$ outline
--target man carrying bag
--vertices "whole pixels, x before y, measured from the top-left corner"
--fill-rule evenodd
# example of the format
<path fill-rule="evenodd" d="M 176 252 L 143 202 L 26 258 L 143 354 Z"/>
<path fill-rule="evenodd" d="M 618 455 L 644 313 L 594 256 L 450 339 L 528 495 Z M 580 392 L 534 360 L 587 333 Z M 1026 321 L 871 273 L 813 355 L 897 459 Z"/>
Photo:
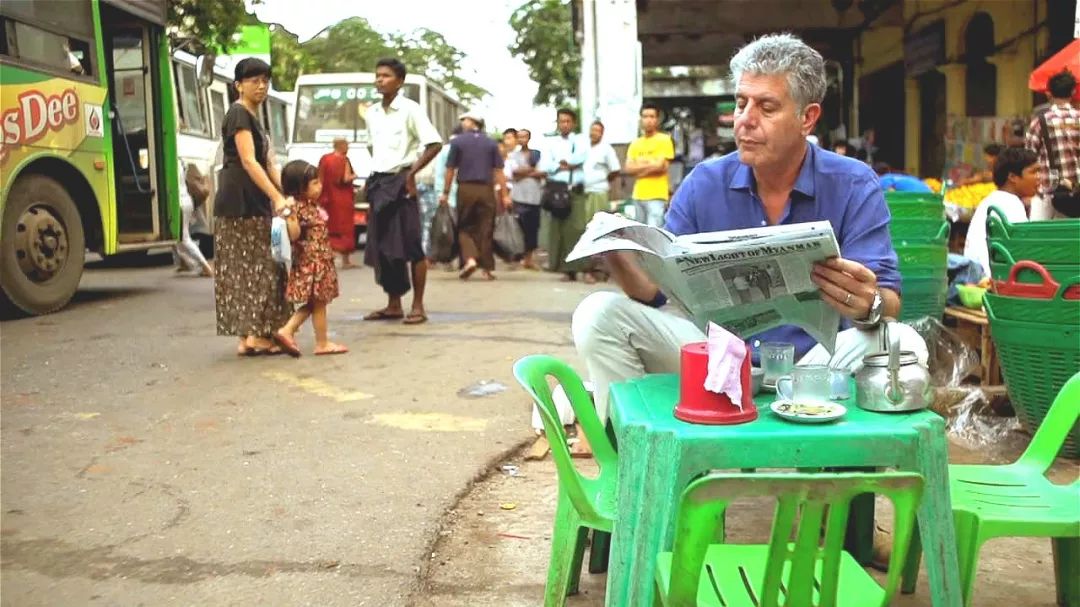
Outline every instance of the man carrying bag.
<path fill-rule="evenodd" d="M 582 260 L 571 264 L 566 263 L 565 258 L 584 232 L 587 221 L 582 167 L 590 146 L 583 136 L 576 132 L 577 116 L 573 110 L 564 108 L 557 111 L 557 121 L 558 135 L 548 141 L 543 167 L 547 177 L 540 205 L 551 214 L 549 238 L 549 270 L 565 274 L 563 281 L 573 281 L 584 268 Z"/>
<path fill-rule="evenodd" d="M 1039 196 L 1054 208 L 1054 217 L 1080 217 L 1080 111 L 1071 106 L 1070 98 L 1076 95 L 1077 80 L 1068 70 L 1064 70 L 1050 79 L 1048 83 L 1049 107 L 1039 113 L 1031 122 L 1025 140 L 1025 146 L 1038 153 L 1040 169 Z"/>

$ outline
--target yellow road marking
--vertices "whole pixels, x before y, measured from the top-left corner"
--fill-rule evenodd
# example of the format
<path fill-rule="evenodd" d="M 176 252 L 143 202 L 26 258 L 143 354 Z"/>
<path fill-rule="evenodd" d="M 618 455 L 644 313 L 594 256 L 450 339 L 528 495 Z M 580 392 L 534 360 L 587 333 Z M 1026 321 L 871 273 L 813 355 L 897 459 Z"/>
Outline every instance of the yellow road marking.
<path fill-rule="evenodd" d="M 434 432 L 457 432 L 461 431 L 474 432 L 485 430 L 488 421 L 480 418 L 472 418 L 440 413 L 382 413 L 374 415 L 367 423 L 374 423 L 401 429 Z"/>
<path fill-rule="evenodd" d="M 316 378 L 302 378 L 292 374 L 278 371 L 263 372 L 263 377 L 273 380 L 291 387 L 296 388 L 313 395 L 334 400 L 339 403 L 353 402 L 373 398 L 374 395 L 358 391 L 344 389 L 334 386 Z"/>

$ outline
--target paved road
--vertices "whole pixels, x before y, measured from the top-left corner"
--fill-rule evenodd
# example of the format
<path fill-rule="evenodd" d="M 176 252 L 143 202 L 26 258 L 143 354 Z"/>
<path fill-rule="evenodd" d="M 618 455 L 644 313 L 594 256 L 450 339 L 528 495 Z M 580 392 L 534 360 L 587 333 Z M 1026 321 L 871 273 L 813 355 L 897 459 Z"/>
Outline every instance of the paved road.
<path fill-rule="evenodd" d="M 342 297 L 331 307 L 330 330 L 354 351 L 345 357 L 240 359 L 234 355 L 235 340 L 214 336 L 211 280 L 174 276 L 168 267 L 89 270 L 74 304 L 56 315 L 4 322 L 0 327 L 2 470 L 0 474 L 3 605 L 408 605 L 446 509 L 491 464 L 530 437 L 528 404 L 512 383 L 510 363 L 526 353 L 545 352 L 573 359 L 568 316 L 589 288 L 533 273 L 501 272 L 497 282 L 460 283 L 453 274 L 434 271 L 429 286 L 430 324 L 418 327 L 358 320 L 382 299 L 367 270 L 344 272 Z M 505 383 L 509 391 L 481 398 L 467 398 L 458 391 L 484 378 Z M 310 329 L 300 339 L 301 348 L 311 349 Z"/>

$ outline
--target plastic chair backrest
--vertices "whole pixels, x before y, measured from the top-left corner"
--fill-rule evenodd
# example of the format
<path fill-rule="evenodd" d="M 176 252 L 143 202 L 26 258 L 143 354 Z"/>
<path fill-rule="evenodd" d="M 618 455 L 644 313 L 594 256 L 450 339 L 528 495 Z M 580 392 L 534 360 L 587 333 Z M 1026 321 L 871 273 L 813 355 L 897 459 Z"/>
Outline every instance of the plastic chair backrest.
<path fill-rule="evenodd" d="M 561 489 L 565 491 L 577 511 L 587 520 L 607 517 L 597 512 L 585 493 L 587 487 L 596 491 L 605 486 L 615 487 L 617 471 L 617 455 L 600 421 L 591 399 L 578 374 L 564 362 L 548 355 L 530 355 L 517 361 L 514 366 L 514 375 L 536 403 L 556 465 Z M 594 458 L 599 467 L 599 477 L 593 478 L 582 475 L 573 464 L 567 440 L 548 380 L 549 376 L 554 378 L 563 388 L 592 450 Z"/>
<path fill-rule="evenodd" d="M 1076 373 L 1067 381 L 1059 392 L 1027 448 L 1016 463 L 1037 469 L 1042 475 L 1047 471 L 1061 449 L 1068 435 L 1080 417 L 1080 373 Z"/>
<path fill-rule="evenodd" d="M 902 568 L 913 532 L 916 510 L 922 494 L 923 480 L 919 474 L 887 472 L 866 474 L 852 473 L 824 474 L 768 474 L 714 473 L 692 482 L 683 494 L 674 543 L 669 605 L 695 605 L 706 551 L 714 539 L 727 507 L 734 499 L 749 497 L 775 497 L 777 501 L 764 580 L 761 588 L 753 588 L 759 607 L 780 607 L 782 597 L 784 605 L 806 607 L 834 607 L 837 603 L 839 568 L 851 499 L 861 493 L 883 494 L 892 500 L 895 512 L 892 556 L 887 573 L 886 594 L 881 607 L 887 606 L 899 586 Z M 821 573 L 818 586 L 814 577 L 819 564 Z M 790 541 L 793 531 L 798 531 L 794 544 Z"/>

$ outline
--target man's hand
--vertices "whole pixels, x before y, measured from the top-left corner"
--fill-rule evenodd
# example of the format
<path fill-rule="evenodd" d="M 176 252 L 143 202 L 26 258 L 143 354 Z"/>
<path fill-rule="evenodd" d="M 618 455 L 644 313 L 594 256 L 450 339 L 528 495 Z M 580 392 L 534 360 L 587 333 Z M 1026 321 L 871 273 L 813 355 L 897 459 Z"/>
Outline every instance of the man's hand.
<path fill-rule="evenodd" d="M 438 198 L 438 204 L 441 206 L 448 206 L 449 195 L 445 194 L 441 194 Z"/>
<path fill-rule="evenodd" d="M 501 197 L 504 208 L 508 211 L 512 209 L 513 205 L 511 198 L 508 191 L 504 190 Z"/>
<path fill-rule="evenodd" d="M 415 177 L 415 173 L 409 171 L 406 175 L 405 183 L 405 187 L 407 195 L 413 198 L 418 198 L 418 192 Z"/>
<path fill-rule="evenodd" d="M 844 317 L 854 320 L 863 320 L 869 316 L 875 293 L 878 291 L 876 275 L 860 263 L 842 258 L 832 258 L 815 265 L 810 278 L 821 290 L 824 300 Z"/>
<path fill-rule="evenodd" d="M 559 168 L 562 170 L 568 170 L 570 167 L 569 163 L 565 160 L 563 160 L 559 162 Z"/>

